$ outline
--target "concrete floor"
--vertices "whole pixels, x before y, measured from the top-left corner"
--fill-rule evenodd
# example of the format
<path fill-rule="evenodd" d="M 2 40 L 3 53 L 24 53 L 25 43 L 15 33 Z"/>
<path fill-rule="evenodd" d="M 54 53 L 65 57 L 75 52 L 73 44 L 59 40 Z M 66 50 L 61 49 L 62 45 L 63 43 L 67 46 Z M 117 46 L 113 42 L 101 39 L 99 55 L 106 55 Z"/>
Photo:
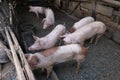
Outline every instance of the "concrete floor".
<path fill-rule="evenodd" d="M 86 45 L 90 47 L 88 51 L 88 55 L 85 61 L 81 64 L 81 68 L 78 75 L 75 72 L 75 68 L 76 62 L 73 61 L 61 64 L 56 65 L 54 68 L 54 69 L 58 76 L 60 80 L 120 80 L 120 45 L 117 44 L 107 38 L 108 37 L 103 36 L 100 40 L 97 45 L 91 44 Z M 30 23 L 36 26 L 36 31 L 34 31 L 36 35 L 40 37 L 44 36 L 50 32 L 54 27 L 52 27 L 46 30 L 43 30 L 42 27 L 41 20 L 43 19 L 38 20 L 35 15 L 34 13 L 30 13 L 25 10 L 23 9 L 25 8 L 21 8 L 21 11 L 18 12 L 20 23 L 21 24 L 26 23 Z M 63 13 L 57 10 L 58 9 L 53 9 L 55 14 L 56 24 L 65 24 L 68 30 L 70 28 L 75 21 Z M 40 15 L 41 19 L 42 18 L 45 17 Z M 30 44 L 32 44 L 31 42 Z"/>

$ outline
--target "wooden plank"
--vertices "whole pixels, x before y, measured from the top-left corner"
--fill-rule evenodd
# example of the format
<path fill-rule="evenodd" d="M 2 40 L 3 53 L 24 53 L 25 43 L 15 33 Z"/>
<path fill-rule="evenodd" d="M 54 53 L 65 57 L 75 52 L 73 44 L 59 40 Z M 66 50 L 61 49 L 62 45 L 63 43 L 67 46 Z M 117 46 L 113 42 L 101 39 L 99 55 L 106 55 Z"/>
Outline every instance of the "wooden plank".
<path fill-rule="evenodd" d="M 113 27 L 111 28 L 116 28 L 120 30 L 119 25 L 118 24 L 111 21 L 110 18 L 107 17 L 103 15 L 99 14 L 97 14 L 97 20 L 103 21 L 107 26 L 108 28 Z"/>
<path fill-rule="evenodd" d="M 22 65 L 25 69 L 26 72 L 25 72 L 28 78 L 28 80 L 35 80 L 34 76 L 29 66 L 27 61 L 21 48 L 16 37 L 15 36 L 15 35 L 11 29 L 9 28 L 10 33 L 13 40 L 15 44 L 18 49 L 18 52 L 20 56 L 21 62 L 22 60 Z"/>
<path fill-rule="evenodd" d="M 112 0 L 101 0 L 103 1 L 116 6 L 120 7 L 120 1 Z"/>
<path fill-rule="evenodd" d="M 16 70 L 18 78 L 18 80 L 25 80 L 25 77 L 20 64 L 18 57 L 13 45 L 12 41 L 8 32 L 7 28 L 5 26 L 5 31 L 9 45 L 11 50 L 14 62 L 14 63 Z"/>
<path fill-rule="evenodd" d="M 97 3 L 96 6 L 96 12 L 106 16 L 111 17 L 112 16 L 113 8 L 112 7 L 108 7 Z M 90 10 L 88 11 L 92 11 L 92 7 L 93 8 L 91 3 L 83 3 L 85 2 L 81 3 L 81 7 L 88 9 Z"/>
<path fill-rule="evenodd" d="M 113 9 L 114 8 L 105 6 L 98 4 L 96 6 L 96 12 L 106 16 L 111 17 L 112 15 Z"/>
<path fill-rule="evenodd" d="M 82 4 L 81 2 L 81 7 L 91 10 L 92 10 L 92 4 L 91 3 L 87 3 L 83 2 Z"/>

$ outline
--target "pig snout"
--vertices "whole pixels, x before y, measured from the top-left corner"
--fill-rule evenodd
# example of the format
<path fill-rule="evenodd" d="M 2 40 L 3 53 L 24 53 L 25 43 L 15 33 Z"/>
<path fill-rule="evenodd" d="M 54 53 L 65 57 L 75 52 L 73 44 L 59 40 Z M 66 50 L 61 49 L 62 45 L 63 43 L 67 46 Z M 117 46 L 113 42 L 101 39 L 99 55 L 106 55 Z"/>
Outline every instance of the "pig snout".
<path fill-rule="evenodd" d="M 37 45 L 35 48 L 35 46 L 31 46 L 27 49 L 30 51 L 34 50 L 38 50 L 38 49 Z"/>
<path fill-rule="evenodd" d="M 32 44 L 29 48 L 28 46 L 28 50 L 31 50 L 29 51 L 33 50 L 37 50 L 38 48 L 37 49 L 38 46 L 33 44 L 33 46 Z"/>

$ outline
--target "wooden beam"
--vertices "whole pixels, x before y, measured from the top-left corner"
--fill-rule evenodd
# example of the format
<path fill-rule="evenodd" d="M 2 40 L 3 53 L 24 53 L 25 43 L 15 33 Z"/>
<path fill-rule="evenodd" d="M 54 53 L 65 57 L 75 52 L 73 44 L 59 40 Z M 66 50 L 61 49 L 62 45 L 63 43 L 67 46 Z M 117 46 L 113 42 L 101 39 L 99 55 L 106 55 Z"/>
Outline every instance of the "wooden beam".
<path fill-rule="evenodd" d="M 14 48 L 13 43 L 8 32 L 7 28 L 5 26 L 5 31 L 9 45 L 11 50 L 14 62 L 14 63 L 16 70 L 18 78 L 18 80 L 25 80 L 25 77 L 20 64 L 17 54 Z"/>
<path fill-rule="evenodd" d="M 103 1 L 116 6 L 120 7 L 120 1 L 110 0 L 101 0 Z"/>
<path fill-rule="evenodd" d="M 29 66 L 27 61 L 21 48 L 16 37 L 15 36 L 15 35 L 11 29 L 10 27 L 9 30 L 9 31 L 14 43 L 15 43 L 15 44 L 17 48 L 17 52 L 19 53 L 21 61 L 22 61 L 22 65 L 25 69 L 26 73 L 25 71 L 27 78 L 28 76 L 28 80 L 35 80 L 34 76 L 30 68 L 30 66 Z"/>

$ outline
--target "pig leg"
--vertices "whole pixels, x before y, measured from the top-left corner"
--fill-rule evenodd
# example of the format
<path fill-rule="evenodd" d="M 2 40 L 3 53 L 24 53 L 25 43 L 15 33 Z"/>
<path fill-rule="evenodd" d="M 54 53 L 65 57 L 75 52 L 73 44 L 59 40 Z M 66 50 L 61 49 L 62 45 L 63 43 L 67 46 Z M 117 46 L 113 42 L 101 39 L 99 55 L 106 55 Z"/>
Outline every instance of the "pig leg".
<path fill-rule="evenodd" d="M 39 20 L 39 16 L 38 12 L 35 12 L 36 15 Z"/>
<path fill-rule="evenodd" d="M 49 77 L 52 70 L 53 66 L 49 66 L 47 69 L 47 79 Z"/>
<path fill-rule="evenodd" d="M 76 71 L 77 75 L 79 73 L 80 65 L 79 59 L 78 61 L 77 59 L 77 64 Z"/>
<path fill-rule="evenodd" d="M 94 39 L 94 37 L 91 38 L 89 43 L 92 43 Z"/>
<path fill-rule="evenodd" d="M 80 68 L 80 64 L 84 61 L 84 57 L 80 55 L 76 55 L 77 66 L 76 69 L 76 73 L 78 73 Z"/>
<path fill-rule="evenodd" d="M 96 41 L 95 42 L 95 46 L 102 35 L 103 36 L 104 33 L 100 33 L 102 34 L 97 34 Z"/>

